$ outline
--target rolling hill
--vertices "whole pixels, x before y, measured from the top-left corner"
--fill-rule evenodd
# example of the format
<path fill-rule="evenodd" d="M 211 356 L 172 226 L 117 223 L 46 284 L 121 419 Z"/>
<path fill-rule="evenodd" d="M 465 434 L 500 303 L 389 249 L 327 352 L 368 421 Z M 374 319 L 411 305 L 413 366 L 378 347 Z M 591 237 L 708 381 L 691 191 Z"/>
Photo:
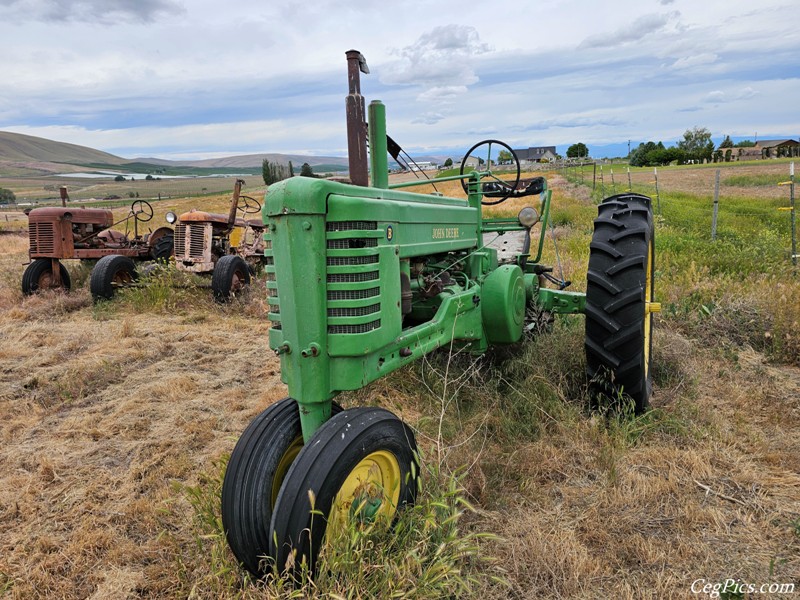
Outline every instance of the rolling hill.
<path fill-rule="evenodd" d="M 266 153 L 251 154 L 196 160 L 170 160 L 152 157 L 124 158 L 88 147 L 21 134 L 0 131 L 0 176 L 26 176 L 80 170 L 88 167 L 95 168 L 112 167 L 123 170 L 146 170 L 147 165 L 164 168 L 221 169 L 241 169 L 250 171 L 260 169 L 264 159 L 283 164 L 291 162 L 297 172 L 305 161 L 317 172 L 348 171 L 348 160 L 346 156 L 317 156 L 294 154 Z M 416 161 L 444 162 L 447 156 L 415 156 Z M 390 160 L 390 167 L 397 166 Z"/>
<path fill-rule="evenodd" d="M 99 163 L 111 165 L 123 164 L 126 160 L 111 154 L 86 147 L 27 135 L 0 131 L 0 161 L 29 162 L 45 162 L 75 164 L 84 164 Z"/>
<path fill-rule="evenodd" d="M 63 165 L 86 166 L 97 167 L 101 165 L 120 167 L 134 163 L 140 168 L 144 164 L 166 167 L 189 167 L 201 169 L 239 168 L 244 169 L 260 168 L 264 159 L 286 164 L 290 161 L 298 168 L 306 161 L 313 167 L 323 166 L 333 171 L 337 166 L 346 171 L 348 163 L 347 157 L 295 155 L 272 153 L 251 154 L 199 160 L 177 161 L 155 158 L 141 158 L 127 159 L 109 153 L 78 145 L 21 134 L 0 131 L 0 166 L 13 164 L 16 169 L 28 167 L 33 171 L 53 171 L 64 170 Z"/>

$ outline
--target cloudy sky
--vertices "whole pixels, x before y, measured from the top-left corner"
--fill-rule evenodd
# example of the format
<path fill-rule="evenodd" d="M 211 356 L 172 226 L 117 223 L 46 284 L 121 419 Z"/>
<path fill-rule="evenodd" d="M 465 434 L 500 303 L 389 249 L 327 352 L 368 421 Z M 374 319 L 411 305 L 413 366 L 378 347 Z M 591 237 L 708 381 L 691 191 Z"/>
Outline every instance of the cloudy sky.
<path fill-rule="evenodd" d="M 690 126 L 709 127 L 717 141 L 723 137 L 800 137 L 800 5 L 796 0 L 508 0 L 501 2 L 422 0 L 225 0 L 0 0 L 0 129 L 94 147 L 125 157 L 198 158 L 265 152 L 345 155 L 344 97 L 347 92 L 345 51 L 353 47 L 364 53 L 372 74 L 361 77 L 364 96 L 386 102 L 390 135 L 412 154 L 458 154 L 481 139 L 493 137 L 517 147 L 586 143 L 594 155 L 617 154 L 629 141 L 677 141 Z"/>

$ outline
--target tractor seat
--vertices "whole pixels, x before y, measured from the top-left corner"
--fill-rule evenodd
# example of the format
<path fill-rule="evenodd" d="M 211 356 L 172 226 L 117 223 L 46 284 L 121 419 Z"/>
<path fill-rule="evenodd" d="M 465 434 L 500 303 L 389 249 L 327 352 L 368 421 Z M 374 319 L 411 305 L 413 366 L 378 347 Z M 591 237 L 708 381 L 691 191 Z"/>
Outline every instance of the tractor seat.
<path fill-rule="evenodd" d="M 513 190 L 510 189 L 510 185 L 495 181 L 487 182 L 482 185 L 482 192 L 484 196 L 492 198 L 493 197 L 500 198 L 504 196 L 515 197 L 520 197 L 538 194 L 542 193 L 545 188 L 545 180 L 542 176 L 533 178 L 521 179 Z"/>

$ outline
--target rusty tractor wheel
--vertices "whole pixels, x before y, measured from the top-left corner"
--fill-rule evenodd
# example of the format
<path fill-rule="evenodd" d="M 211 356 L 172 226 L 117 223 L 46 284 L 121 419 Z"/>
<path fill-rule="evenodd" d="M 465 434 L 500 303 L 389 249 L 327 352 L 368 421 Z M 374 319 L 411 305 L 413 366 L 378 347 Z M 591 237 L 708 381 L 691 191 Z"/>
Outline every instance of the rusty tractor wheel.
<path fill-rule="evenodd" d="M 212 276 L 212 289 L 215 301 L 223 303 L 229 301 L 243 290 L 250 282 L 250 271 L 246 262 L 240 256 L 234 255 L 225 255 L 218 260 L 214 268 Z"/>
<path fill-rule="evenodd" d="M 90 279 L 90 290 L 94 301 L 110 300 L 114 297 L 115 291 L 119 288 L 130 286 L 137 280 L 138 276 L 134 262 L 128 257 L 117 255 L 108 255 L 99 260 L 92 271 Z"/>
<path fill-rule="evenodd" d="M 26 295 L 31 295 L 41 290 L 54 289 L 61 289 L 68 291 L 71 287 L 71 281 L 67 270 L 61 262 L 55 261 L 58 265 L 61 282 L 60 286 L 55 284 L 52 269 L 53 259 L 36 259 L 28 265 L 23 274 L 22 281 L 22 292 Z"/>
<path fill-rule="evenodd" d="M 174 251 L 174 234 L 165 234 L 154 243 L 150 250 L 151 258 L 156 261 L 164 263 L 168 262 Z"/>
<path fill-rule="evenodd" d="M 227 466 L 223 482 L 221 503 L 222 521 L 228 544 L 239 562 L 251 573 L 258 578 L 272 571 L 264 559 L 268 556 L 271 518 L 277 496 L 287 472 L 303 446 L 298 404 L 293 398 L 285 398 L 269 407 L 252 421 L 242 434 L 235 446 Z M 331 415 L 338 414 L 343 409 L 337 404 L 332 402 Z"/>
<path fill-rule="evenodd" d="M 411 429 L 391 412 L 381 408 L 363 407 L 348 410 L 332 417 L 321 426 L 299 453 L 286 475 L 275 503 L 271 524 L 270 551 L 279 571 L 285 571 L 296 577 L 305 566 L 313 575 L 316 567 L 316 561 L 325 537 L 334 537 L 348 530 L 350 526 L 385 519 L 389 525 L 395 522 L 400 510 L 415 502 L 419 481 L 419 463 L 415 438 Z"/>

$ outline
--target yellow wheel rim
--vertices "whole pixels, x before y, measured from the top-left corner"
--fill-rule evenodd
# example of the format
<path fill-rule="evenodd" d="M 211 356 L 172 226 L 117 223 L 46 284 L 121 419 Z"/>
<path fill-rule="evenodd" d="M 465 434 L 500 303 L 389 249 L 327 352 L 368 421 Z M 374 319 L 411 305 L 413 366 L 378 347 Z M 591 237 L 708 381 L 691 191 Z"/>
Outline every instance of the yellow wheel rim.
<path fill-rule="evenodd" d="M 645 295 L 644 345 L 645 377 L 649 377 L 652 327 L 652 314 L 661 311 L 661 304 L 653 301 L 653 278 L 654 246 L 652 238 L 648 247 L 648 252 L 646 268 Z"/>
<path fill-rule="evenodd" d="M 401 482 L 401 471 L 397 458 L 390 451 L 380 450 L 370 454 L 360 461 L 348 475 L 334 499 L 328 519 L 329 527 L 344 528 L 350 520 L 373 521 L 382 517 L 393 518 L 399 501 Z"/>
<path fill-rule="evenodd" d="M 276 502 L 279 491 L 287 472 L 304 445 L 302 434 L 292 441 L 279 461 L 274 474 L 272 482 L 271 499 L 272 506 L 274 507 Z"/>

